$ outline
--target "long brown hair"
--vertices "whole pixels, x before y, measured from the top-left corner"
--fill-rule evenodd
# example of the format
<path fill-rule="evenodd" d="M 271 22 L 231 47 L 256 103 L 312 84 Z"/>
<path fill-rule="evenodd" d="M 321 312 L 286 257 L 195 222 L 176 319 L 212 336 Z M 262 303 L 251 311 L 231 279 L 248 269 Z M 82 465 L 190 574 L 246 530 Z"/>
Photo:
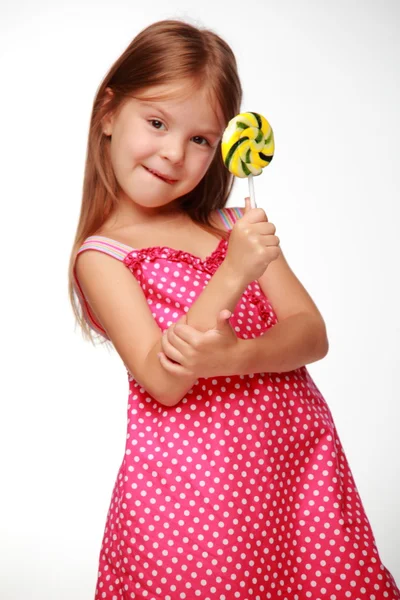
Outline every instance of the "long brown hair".
<path fill-rule="evenodd" d="M 109 139 L 103 132 L 102 121 L 109 112 L 117 112 L 125 99 L 133 94 L 155 85 L 172 83 L 189 78 L 201 85 L 205 83 L 222 110 L 226 123 L 240 112 L 242 93 L 235 57 L 228 44 L 212 31 L 197 28 L 184 22 L 173 20 L 164 20 L 151 25 L 137 35 L 107 73 L 100 86 L 95 97 L 90 121 L 80 216 L 70 258 L 68 278 L 70 299 L 76 319 L 82 329 L 84 337 L 93 341 L 92 333 L 82 314 L 80 304 L 76 297 L 74 286 L 74 268 L 77 251 L 87 237 L 95 234 L 115 210 L 118 204 L 118 185 L 112 168 L 108 150 Z M 195 188 L 179 200 L 179 208 L 201 227 L 222 238 L 226 238 L 227 232 L 213 226 L 210 220 L 212 212 L 225 206 L 233 183 L 233 177 L 223 164 L 221 153 L 217 151 L 207 173 Z M 107 92 L 107 88 L 113 92 L 111 99 Z"/>

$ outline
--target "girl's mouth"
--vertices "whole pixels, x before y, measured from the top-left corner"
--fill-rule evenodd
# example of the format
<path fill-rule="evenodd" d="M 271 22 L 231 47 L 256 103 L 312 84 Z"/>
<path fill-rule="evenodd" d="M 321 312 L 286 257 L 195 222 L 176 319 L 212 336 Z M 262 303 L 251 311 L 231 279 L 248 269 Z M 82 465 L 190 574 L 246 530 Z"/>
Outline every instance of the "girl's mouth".
<path fill-rule="evenodd" d="M 147 167 L 144 167 L 147 171 L 159 179 L 160 179 L 166 183 L 171 184 L 175 183 L 178 180 L 168 178 L 167 176 Z"/>

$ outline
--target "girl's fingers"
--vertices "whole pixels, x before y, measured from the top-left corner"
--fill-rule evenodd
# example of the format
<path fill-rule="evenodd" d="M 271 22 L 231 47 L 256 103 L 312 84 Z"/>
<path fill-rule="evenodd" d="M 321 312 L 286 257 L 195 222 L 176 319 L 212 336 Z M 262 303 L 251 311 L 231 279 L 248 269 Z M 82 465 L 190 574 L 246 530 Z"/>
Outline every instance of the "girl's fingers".
<path fill-rule="evenodd" d="M 178 348 L 177 348 L 169 341 L 167 332 L 162 335 L 161 343 L 162 349 L 166 356 L 171 359 L 179 363 L 181 363 L 183 359 L 182 355 Z"/>
<path fill-rule="evenodd" d="M 167 337 L 168 341 L 177 349 L 183 353 L 188 350 L 188 346 L 192 345 L 195 335 L 199 333 L 194 329 L 187 325 L 183 324 L 176 324 L 164 332 L 163 337 Z"/>
<path fill-rule="evenodd" d="M 189 374 L 187 370 L 181 365 L 179 364 L 175 364 L 169 360 L 167 356 L 162 352 L 161 351 L 158 355 L 161 364 L 165 370 L 173 374 L 180 375 L 187 375 Z"/>
<path fill-rule="evenodd" d="M 175 336 L 173 343 L 178 345 L 180 342 L 180 347 L 182 350 L 189 345 L 190 347 L 193 342 L 199 335 L 199 331 L 186 324 L 176 324 L 171 331 L 172 335 Z"/>
<path fill-rule="evenodd" d="M 265 245 L 270 246 L 275 246 L 279 245 L 280 241 L 280 238 L 277 236 L 273 235 L 269 235 L 264 238 Z"/>
<path fill-rule="evenodd" d="M 169 360 L 163 352 L 158 353 L 158 357 L 162 366 L 169 372 L 173 373 L 177 373 L 177 371 L 176 367 L 179 367 L 179 365 L 176 365 Z"/>
<path fill-rule="evenodd" d="M 169 360 L 178 363 L 181 368 L 185 368 L 183 364 L 188 353 L 196 337 L 199 333 L 194 329 L 186 324 L 181 323 L 177 326 L 176 324 L 163 332 L 161 340 L 161 346 L 167 361 Z M 182 371 L 173 370 L 169 372 L 180 373 Z M 172 362 L 168 366 L 174 366 Z M 175 332 L 175 327 L 178 330 Z"/>

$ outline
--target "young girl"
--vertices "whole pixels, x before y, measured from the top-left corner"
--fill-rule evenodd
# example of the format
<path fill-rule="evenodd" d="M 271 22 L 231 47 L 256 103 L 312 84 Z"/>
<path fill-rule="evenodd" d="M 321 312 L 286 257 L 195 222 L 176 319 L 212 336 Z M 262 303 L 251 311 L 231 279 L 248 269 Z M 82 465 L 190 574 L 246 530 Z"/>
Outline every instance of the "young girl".
<path fill-rule="evenodd" d="M 325 357 L 328 347 L 325 324 L 316 306 L 285 260 L 274 228 L 261 208 L 225 208 L 233 178 L 222 163 L 219 144 L 227 122 L 240 111 L 241 88 L 232 51 L 216 34 L 176 21 L 156 22 L 138 35 L 113 66 L 98 90 L 91 119 L 81 214 L 70 262 L 70 296 L 83 331 L 93 340 L 90 330 L 115 347 L 128 370 L 129 388 L 126 450 L 113 492 L 101 549 L 96 599 L 172 599 L 374 600 L 400 598 L 395 581 L 382 562 L 328 406 L 304 366 Z"/>

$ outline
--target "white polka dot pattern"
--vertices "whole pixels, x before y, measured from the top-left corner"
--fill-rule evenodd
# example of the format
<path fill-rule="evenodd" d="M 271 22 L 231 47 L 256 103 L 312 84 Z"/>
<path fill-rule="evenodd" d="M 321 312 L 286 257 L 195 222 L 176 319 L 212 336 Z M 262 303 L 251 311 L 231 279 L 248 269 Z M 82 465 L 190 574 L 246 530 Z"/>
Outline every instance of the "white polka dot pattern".
<path fill-rule="evenodd" d="M 129 375 L 128 425 L 125 455 L 114 487 L 101 550 L 96 600 L 144 599 L 149 600 L 199 599 L 204 600 L 375 600 L 400 598 L 394 579 L 381 562 L 372 532 L 327 404 L 306 369 L 302 367 L 289 373 L 263 373 L 255 375 L 199 379 L 181 402 L 174 407 L 164 407 L 157 402 Z M 222 240 L 213 254 L 204 261 L 190 254 L 163 247 L 131 252 L 124 259 L 124 263 L 139 281 L 159 328 L 166 329 L 189 309 L 225 256 L 228 241 Z M 244 293 L 230 321 L 239 338 L 255 338 L 277 323 L 272 306 L 254 281 Z"/>

